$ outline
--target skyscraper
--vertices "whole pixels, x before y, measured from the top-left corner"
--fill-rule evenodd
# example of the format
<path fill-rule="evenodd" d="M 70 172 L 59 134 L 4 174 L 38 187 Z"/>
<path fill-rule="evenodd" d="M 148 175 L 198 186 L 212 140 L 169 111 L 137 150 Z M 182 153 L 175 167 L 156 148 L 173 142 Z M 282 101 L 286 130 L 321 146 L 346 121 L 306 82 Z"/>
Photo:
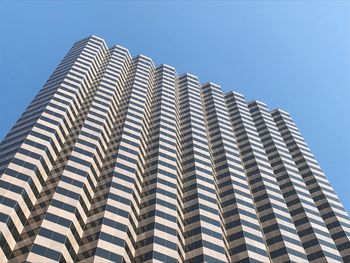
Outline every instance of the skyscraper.
<path fill-rule="evenodd" d="M 265 104 L 257 101 L 246 102 L 244 96 L 235 92 L 223 93 L 218 85 L 211 83 L 201 85 L 197 77 L 190 74 L 178 75 L 173 67 L 166 65 L 155 67 L 151 59 L 142 55 L 132 58 L 127 49 L 119 46 L 108 48 L 102 39 L 92 36 L 75 43 L 63 60 L 0 145 L 0 262 L 79 262 L 284 262 L 350 262 L 350 219 L 288 113 L 278 109 L 271 112 Z"/>

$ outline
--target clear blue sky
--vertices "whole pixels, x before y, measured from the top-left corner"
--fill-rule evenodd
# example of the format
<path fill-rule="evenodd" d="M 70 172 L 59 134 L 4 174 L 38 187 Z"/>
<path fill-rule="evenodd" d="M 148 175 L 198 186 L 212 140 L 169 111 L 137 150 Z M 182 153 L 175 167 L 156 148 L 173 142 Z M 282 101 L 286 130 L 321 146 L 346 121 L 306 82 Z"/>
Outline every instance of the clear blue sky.
<path fill-rule="evenodd" d="M 74 42 L 89 35 L 94 34 L 105 39 L 109 45 L 118 44 L 128 47 L 133 56 L 141 53 L 152 58 L 156 64 L 164 63 L 176 67 L 178 73 L 190 72 L 200 77 L 201 82 L 211 81 L 221 85 L 224 91 L 234 90 L 244 94 L 248 100 L 256 99 L 267 103 L 272 110 L 278 106 L 291 114 L 346 208 L 350 212 L 350 109 L 350 2 L 312 1 L 209 2 L 192 1 L 165 2 L 59 1 L 0 1 L 0 140 L 4 137 Z"/>

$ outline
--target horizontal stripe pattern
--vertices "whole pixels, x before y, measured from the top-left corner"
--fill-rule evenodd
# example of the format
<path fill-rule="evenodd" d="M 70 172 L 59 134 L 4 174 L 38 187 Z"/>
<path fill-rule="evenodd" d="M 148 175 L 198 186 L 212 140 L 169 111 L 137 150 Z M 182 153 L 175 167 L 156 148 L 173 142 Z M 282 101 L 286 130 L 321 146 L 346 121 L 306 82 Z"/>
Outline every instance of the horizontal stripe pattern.
<path fill-rule="evenodd" d="M 0 145 L 0 262 L 8 262 L 192 262 L 350 262 L 350 222 L 349 217 L 289 114 L 279 109 L 270 111 L 265 104 L 257 101 L 247 103 L 243 95 L 233 92 L 223 93 L 220 86 L 210 82 L 202 85 L 197 77 L 191 74 L 178 75 L 174 68 L 165 64 L 155 67 L 151 59 L 143 55 L 132 57 L 126 48 L 117 45 L 109 48 L 101 38 L 91 36 L 75 43 Z"/>

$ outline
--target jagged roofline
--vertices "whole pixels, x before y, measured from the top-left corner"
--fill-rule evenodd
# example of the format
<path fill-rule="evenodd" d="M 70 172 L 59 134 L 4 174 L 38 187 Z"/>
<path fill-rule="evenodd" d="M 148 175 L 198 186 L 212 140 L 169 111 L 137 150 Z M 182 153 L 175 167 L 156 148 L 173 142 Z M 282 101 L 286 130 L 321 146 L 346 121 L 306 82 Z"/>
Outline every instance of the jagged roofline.
<path fill-rule="evenodd" d="M 176 70 L 173 66 L 166 64 L 163 63 L 156 66 L 151 58 L 145 55 L 141 54 L 134 56 L 131 55 L 128 49 L 122 46 L 117 44 L 112 46 L 109 49 L 104 39 L 95 35 L 91 35 L 78 41 L 75 43 L 78 43 L 88 39 L 94 39 L 100 41 L 106 49 L 112 50 L 113 49 L 120 49 L 124 51 L 128 54 L 129 58 L 133 59 L 142 58 L 147 60 L 150 61 L 152 68 L 156 70 L 161 68 L 164 67 L 174 70 L 175 74 L 178 79 L 181 79 L 187 77 L 191 77 L 197 80 L 201 88 L 208 86 L 216 87 L 220 88 L 222 87 L 218 84 L 211 82 L 210 81 L 203 84 L 201 84 L 199 78 L 195 75 L 187 72 L 180 74 L 178 74 Z M 255 99 L 247 102 L 248 105 L 256 103 L 265 106 L 267 106 L 267 104 L 258 100 Z M 244 95 L 240 93 L 233 91 L 229 91 L 222 94 L 225 96 L 225 97 L 230 94 L 240 95 L 238 96 L 244 97 Z M 271 113 L 276 112 L 282 112 L 288 115 L 290 114 L 283 109 L 277 108 L 272 110 L 271 109 Z"/>

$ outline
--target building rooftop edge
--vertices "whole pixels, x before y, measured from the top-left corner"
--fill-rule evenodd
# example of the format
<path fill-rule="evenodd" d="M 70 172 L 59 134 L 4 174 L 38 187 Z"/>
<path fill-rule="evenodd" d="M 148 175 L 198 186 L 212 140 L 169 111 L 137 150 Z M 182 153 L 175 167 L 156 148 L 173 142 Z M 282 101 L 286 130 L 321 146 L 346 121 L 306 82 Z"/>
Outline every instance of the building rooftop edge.
<path fill-rule="evenodd" d="M 209 86 L 214 86 L 220 88 L 222 87 L 218 84 L 214 83 L 210 81 L 207 82 L 201 85 L 202 87 Z"/>
<path fill-rule="evenodd" d="M 139 54 L 135 56 L 131 55 L 129 49 L 120 45 L 116 44 L 110 47 L 106 44 L 106 41 L 102 38 L 93 34 L 89 36 L 78 41 L 78 42 L 88 38 L 93 38 L 98 39 L 103 42 L 104 46 L 109 49 L 114 48 L 119 48 L 125 50 L 130 57 L 131 59 L 135 59 L 139 57 L 146 59 L 150 61 L 153 68 L 156 69 L 160 67 L 165 67 L 173 69 L 175 71 L 176 77 L 177 79 L 182 78 L 186 76 L 196 79 L 199 83 L 201 87 L 204 87 L 209 85 L 221 88 L 221 85 L 209 81 L 203 84 L 200 83 L 199 78 L 195 75 L 187 72 L 180 74 L 177 73 L 175 67 L 164 63 L 159 64 L 156 66 L 151 58 L 145 55 L 141 54 Z M 229 91 L 227 92 L 223 92 L 223 95 L 226 96 L 230 94 L 234 94 L 244 98 L 244 94 L 234 91 Z M 247 101 L 247 105 L 255 102 L 259 104 L 261 104 L 267 107 L 267 104 L 258 100 L 254 99 L 248 102 Z M 289 113 L 279 108 L 270 111 L 271 113 L 276 111 L 280 111 L 289 115 Z"/>

